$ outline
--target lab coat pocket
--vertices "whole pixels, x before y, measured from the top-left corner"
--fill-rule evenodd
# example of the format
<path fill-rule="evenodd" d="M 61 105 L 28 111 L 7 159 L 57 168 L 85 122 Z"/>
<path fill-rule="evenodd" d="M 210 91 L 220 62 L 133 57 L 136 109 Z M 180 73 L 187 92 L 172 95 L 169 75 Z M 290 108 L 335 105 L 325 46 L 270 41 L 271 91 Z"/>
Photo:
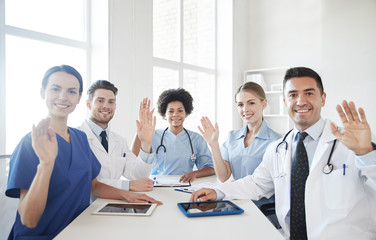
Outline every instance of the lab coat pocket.
<path fill-rule="evenodd" d="M 350 170 L 347 166 L 346 173 L 342 168 L 334 170 L 329 174 L 324 174 L 322 184 L 323 184 L 325 204 L 330 209 L 336 210 L 337 209 L 346 209 L 353 204 L 353 202 L 355 199 L 354 193 L 357 193 L 356 185 L 353 182 L 352 173 L 351 175 Z"/>

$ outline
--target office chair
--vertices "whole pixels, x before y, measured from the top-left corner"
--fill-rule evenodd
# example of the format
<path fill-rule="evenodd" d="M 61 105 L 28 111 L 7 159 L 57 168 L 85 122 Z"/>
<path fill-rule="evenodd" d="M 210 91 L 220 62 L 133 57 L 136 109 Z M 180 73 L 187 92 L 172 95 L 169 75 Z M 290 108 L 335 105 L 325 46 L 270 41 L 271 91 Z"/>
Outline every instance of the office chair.
<path fill-rule="evenodd" d="M 7 239 L 8 236 L 15 219 L 16 215 L 17 208 L 19 200 L 5 196 L 5 192 L 8 178 L 9 166 L 10 155 L 0 155 L 0 214 L 0 239 Z"/>
<path fill-rule="evenodd" d="M 264 204 L 259 207 L 260 209 L 263 213 L 269 220 L 277 229 L 281 229 L 281 227 L 278 221 L 275 211 L 275 202 L 270 203 Z"/>

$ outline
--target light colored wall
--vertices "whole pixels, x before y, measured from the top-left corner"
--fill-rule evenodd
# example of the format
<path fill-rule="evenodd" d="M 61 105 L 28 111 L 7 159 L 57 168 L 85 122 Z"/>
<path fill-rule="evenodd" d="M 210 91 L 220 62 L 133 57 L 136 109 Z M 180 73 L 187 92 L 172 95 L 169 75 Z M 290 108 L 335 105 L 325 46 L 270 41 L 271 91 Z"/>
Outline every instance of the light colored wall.
<path fill-rule="evenodd" d="M 376 0 L 370 0 L 353 1 L 349 0 L 332 0 L 330 1 L 322 1 L 322 33 L 323 37 L 322 42 L 322 76 L 325 82 L 326 90 L 328 94 L 326 107 L 324 109 L 324 115 L 334 120 L 339 124 L 340 120 L 335 111 L 335 105 L 344 99 L 353 100 L 359 106 L 364 108 L 373 132 L 376 132 L 376 113 L 375 108 L 376 98 L 375 94 L 376 84 L 376 77 L 375 73 L 376 65 Z"/>
<path fill-rule="evenodd" d="M 152 97 L 152 5 L 149 0 L 109 0 L 109 78 L 119 90 L 117 98 L 117 108 L 115 116 L 111 123 L 111 129 L 126 137 L 130 145 L 133 137 L 136 132 L 136 120 L 138 117 L 139 104 L 143 97 Z"/>
<path fill-rule="evenodd" d="M 293 0 L 280 1 L 276 0 L 263 1 L 259 0 L 251 0 L 249 4 L 248 32 L 248 69 L 284 66 L 306 66 L 314 69 L 321 75 L 327 95 L 327 103 L 322 113 L 324 117 L 332 119 L 341 125 L 334 106 L 343 99 L 354 100 L 359 105 L 365 108 L 372 130 L 376 131 L 376 113 L 373 109 L 376 98 L 373 93 L 376 88 L 376 83 L 373 71 L 376 66 L 376 1 L 372 0 L 353 1 L 349 0 L 324 0 L 320 1 L 312 0 L 297 1 Z"/>

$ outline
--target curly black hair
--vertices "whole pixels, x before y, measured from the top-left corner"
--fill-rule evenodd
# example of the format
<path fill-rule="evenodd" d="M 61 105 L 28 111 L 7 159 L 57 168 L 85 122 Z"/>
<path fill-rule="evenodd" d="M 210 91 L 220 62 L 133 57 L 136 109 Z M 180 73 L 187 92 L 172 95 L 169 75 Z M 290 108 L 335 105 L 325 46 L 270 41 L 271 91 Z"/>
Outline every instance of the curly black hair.
<path fill-rule="evenodd" d="M 169 89 L 162 92 L 158 99 L 157 105 L 158 107 L 158 113 L 163 117 L 165 117 L 167 106 L 170 102 L 179 101 L 184 105 L 185 111 L 189 116 L 194 109 L 193 104 L 193 99 L 190 93 L 184 89 L 182 88 L 178 88 L 176 89 Z"/>

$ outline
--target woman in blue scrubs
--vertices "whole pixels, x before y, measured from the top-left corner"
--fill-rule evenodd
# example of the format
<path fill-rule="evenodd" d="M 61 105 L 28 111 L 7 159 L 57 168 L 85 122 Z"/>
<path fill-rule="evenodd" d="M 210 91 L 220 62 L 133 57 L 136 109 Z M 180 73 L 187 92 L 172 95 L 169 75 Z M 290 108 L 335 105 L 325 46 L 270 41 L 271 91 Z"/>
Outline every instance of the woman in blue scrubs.
<path fill-rule="evenodd" d="M 190 93 L 181 87 L 177 89 L 170 89 L 165 91 L 159 96 L 158 103 L 158 112 L 162 117 L 168 121 L 169 125 L 166 129 L 156 129 L 155 131 L 152 143 L 152 148 L 155 153 L 155 165 L 152 170 L 152 175 L 182 175 L 180 182 L 191 182 L 196 178 L 214 175 L 212 157 L 209 149 L 203 137 L 197 133 L 184 128 L 183 124 L 186 118 L 190 115 L 193 110 L 193 99 Z M 136 135 L 132 146 L 132 150 L 137 156 L 140 149 L 140 143 Z M 192 171 L 195 164 L 198 171 Z M 141 108 L 145 107 L 145 102 L 141 104 Z M 149 109 L 150 102 L 147 107 Z"/>
<path fill-rule="evenodd" d="M 232 176 L 236 180 L 252 174 L 261 162 L 265 151 L 269 144 L 281 137 L 278 133 L 269 128 L 268 124 L 263 118 L 263 111 L 267 105 L 266 95 L 262 87 L 256 83 L 252 82 L 247 82 L 239 87 L 235 95 L 235 101 L 239 114 L 246 126 L 240 129 L 230 131 L 227 139 L 224 144 L 220 147 L 218 142 L 219 134 L 219 128 L 217 122 L 214 127 L 208 117 L 203 117 L 201 120 L 202 128 L 199 129 L 211 149 L 213 155 L 215 172 L 219 180 L 223 182 L 227 181 Z M 274 200 L 261 199 L 256 204 L 259 206 Z"/>
<path fill-rule="evenodd" d="M 81 131 L 67 126 L 68 115 L 73 111 L 80 100 L 82 92 L 82 79 L 80 74 L 72 67 L 65 65 L 51 67 L 46 73 L 42 81 L 41 96 L 45 100 L 48 110 L 48 117 L 40 121 L 38 125 L 32 127 L 32 132 L 27 134 L 18 145 L 11 157 L 6 196 L 20 198 L 15 222 L 8 238 L 13 239 L 52 239 L 85 209 L 89 206 L 91 193 L 98 197 L 116 199 L 124 199 L 130 202 L 159 202 L 143 194 L 131 193 L 111 187 L 97 181 L 96 177 L 99 173 L 101 166 L 89 146 L 86 135 Z"/>

